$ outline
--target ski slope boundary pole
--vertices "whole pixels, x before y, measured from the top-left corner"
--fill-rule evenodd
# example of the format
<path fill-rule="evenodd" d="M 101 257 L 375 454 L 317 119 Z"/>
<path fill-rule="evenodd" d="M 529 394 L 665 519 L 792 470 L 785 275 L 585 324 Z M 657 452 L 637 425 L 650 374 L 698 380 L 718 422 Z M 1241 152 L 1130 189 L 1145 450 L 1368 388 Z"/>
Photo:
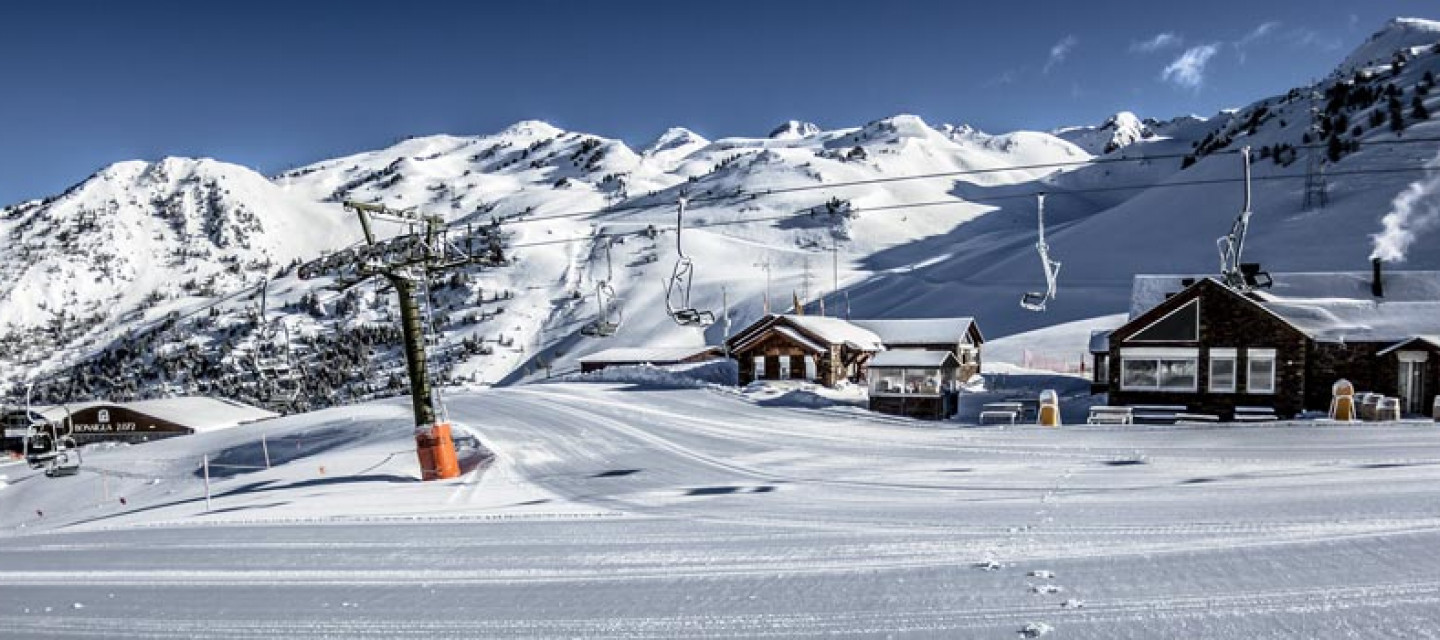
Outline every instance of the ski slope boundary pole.
<path fill-rule="evenodd" d="M 206 510 L 207 512 L 211 510 L 211 492 L 209 468 L 208 453 L 202 457 L 203 472 L 205 487 L 205 496 Z"/>

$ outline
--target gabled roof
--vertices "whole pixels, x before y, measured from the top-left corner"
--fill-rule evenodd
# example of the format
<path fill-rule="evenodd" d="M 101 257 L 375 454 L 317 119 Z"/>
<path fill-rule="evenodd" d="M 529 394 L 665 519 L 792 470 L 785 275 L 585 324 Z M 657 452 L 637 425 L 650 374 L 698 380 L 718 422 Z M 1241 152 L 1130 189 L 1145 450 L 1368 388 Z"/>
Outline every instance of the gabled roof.
<path fill-rule="evenodd" d="M 656 363 L 677 362 L 700 355 L 717 352 L 719 348 L 712 346 L 704 345 L 692 347 L 613 348 L 600 351 L 580 358 L 580 363 L 622 363 L 645 362 Z"/>
<path fill-rule="evenodd" d="M 1382 356 L 1411 345 L 1417 342 L 1422 342 L 1429 346 L 1430 348 L 1440 350 L 1440 335 L 1419 335 L 1398 342 L 1376 353 Z"/>
<path fill-rule="evenodd" d="M 844 344 L 863 351 L 878 351 L 884 349 L 883 342 L 880 337 L 873 332 L 843 319 L 819 316 L 782 315 L 776 316 L 831 344 Z"/>
<path fill-rule="evenodd" d="M 49 420 L 61 420 L 69 414 L 96 407 L 119 407 L 194 429 L 197 433 L 233 427 L 240 424 L 278 417 L 278 413 L 227 399 L 198 396 L 144 400 L 124 403 L 97 401 L 43 407 L 35 409 Z"/>
<path fill-rule="evenodd" d="M 973 328 L 978 339 L 976 343 L 984 343 L 983 335 L 980 334 L 973 317 L 955 317 L 949 318 L 914 319 L 856 319 L 849 321 L 860 327 L 870 330 L 879 336 L 884 344 L 891 346 L 906 345 L 957 343 Z"/>
<path fill-rule="evenodd" d="M 1378 298 L 1371 293 L 1371 272 L 1271 273 L 1274 284 L 1271 288 L 1251 292 L 1246 297 L 1313 340 L 1366 342 L 1391 341 L 1419 335 L 1440 334 L 1440 271 L 1385 271 L 1382 276 L 1384 295 Z M 1197 281 L 1207 279 L 1201 276 L 1166 275 L 1140 275 L 1135 277 L 1132 288 L 1131 321 L 1164 301 L 1168 295 L 1184 290 L 1183 280 L 1193 278 Z"/>
<path fill-rule="evenodd" d="M 868 364 L 869 368 L 896 368 L 903 367 L 926 368 L 939 368 L 947 366 L 957 366 L 958 362 L 951 351 L 935 351 L 912 349 L 896 349 L 882 352 L 871 358 Z"/>

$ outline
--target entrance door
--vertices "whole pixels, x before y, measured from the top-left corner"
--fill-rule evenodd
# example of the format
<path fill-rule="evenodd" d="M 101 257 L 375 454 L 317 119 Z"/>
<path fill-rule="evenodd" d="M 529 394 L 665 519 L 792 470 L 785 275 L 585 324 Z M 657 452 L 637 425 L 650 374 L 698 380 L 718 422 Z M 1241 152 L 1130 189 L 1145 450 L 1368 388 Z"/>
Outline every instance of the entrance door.
<path fill-rule="evenodd" d="M 1430 408 L 1425 405 L 1426 393 L 1424 375 L 1429 354 L 1425 352 L 1400 352 L 1399 356 L 1400 364 L 1398 394 L 1401 400 L 1404 413 L 1411 414 L 1424 413 Z"/>

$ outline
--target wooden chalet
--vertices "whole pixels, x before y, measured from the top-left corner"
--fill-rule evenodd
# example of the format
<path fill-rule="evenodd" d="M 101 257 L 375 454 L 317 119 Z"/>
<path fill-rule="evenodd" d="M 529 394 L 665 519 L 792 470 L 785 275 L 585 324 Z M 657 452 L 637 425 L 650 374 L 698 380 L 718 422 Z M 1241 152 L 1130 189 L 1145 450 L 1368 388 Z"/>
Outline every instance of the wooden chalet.
<path fill-rule="evenodd" d="M 757 380 L 807 379 L 830 387 L 845 381 L 868 384 L 872 411 L 939 420 L 953 415 L 958 404 L 957 386 L 980 371 L 983 336 L 972 318 L 857 320 L 795 315 L 768 315 L 735 335 L 727 342 L 731 356 L 737 360 L 741 386 Z"/>
<path fill-rule="evenodd" d="M 1130 320 L 1118 329 L 1092 337 L 1091 350 L 1096 363 L 1094 389 L 1108 392 L 1110 405 L 1172 405 L 1230 420 L 1238 407 L 1270 407 L 1281 417 L 1328 409 L 1332 384 L 1343 377 L 1358 389 L 1400 398 L 1404 414 L 1429 413 L 1440 381 L 1440 272 L 1396 271 L 1382 274 L 1378 262 L 1370 273 L 1352 272 L 1271 274 L 1274 286 L 1242 293 L 1208 277 L 1138 276 L 1134 280 Z"/>

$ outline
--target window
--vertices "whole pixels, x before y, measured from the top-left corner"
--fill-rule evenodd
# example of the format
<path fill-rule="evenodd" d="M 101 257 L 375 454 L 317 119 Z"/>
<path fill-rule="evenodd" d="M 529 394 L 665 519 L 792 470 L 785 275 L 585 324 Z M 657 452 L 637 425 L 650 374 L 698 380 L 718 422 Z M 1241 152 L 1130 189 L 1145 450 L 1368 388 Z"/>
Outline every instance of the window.
<path fill-rule="evenodd" d="M 1198 349 L 1148 348 L 1121 350 L 1121 390 L 1146 391 L 1169 391 L 1194 392 L 1198 390 Z"/>
<path fill-rule="evenodd" d="M 871 383 L 871 393 L 879 395 L 895 395 L 903 393 L 903 369 L 870 369 Z"/>
<path fill-rule="evenodd" d="M 765 360 L 764 356 L 753 356 L 753 379 L 765 379 Z"/>
<path fill-rule="evenodd" d="M 791 378 L 791 357 L 787 355 L 785 356 L 779 356 L 779 373 L 778 378 L 783 380 Z"/>
<path fill-rule="evenodd" d="M 815 358 L 814 356 L 804 356 L 805 379 L 814 381 L 817 377 L 817 368 Z"/>
<path fill-rule="evenodd" d="M 1104 383 L 1108 381 L 1109 369 L 1108 354 L 1097 354 L 1095 368 L 1092 374 L 1093 381 L 1097 383 Z"/>
<path fill-rule="evenodd" d="M 1233 393 L 1236 389 L 1236 349 L 1226 349 L 1212 348 L 1209 352 L 1210 357 L 1209 366 L 1209 379 L 1208 390 L 1213 393 Z"/>
<path fill-rule="evenodd" d="M 1275 390 L 1275 365 L 1276 353 L 1274 349 L 1248 349 L 1246 353 L 1247 357 L 1247 392 L 1254 394 L 1273 394 Z"/>

